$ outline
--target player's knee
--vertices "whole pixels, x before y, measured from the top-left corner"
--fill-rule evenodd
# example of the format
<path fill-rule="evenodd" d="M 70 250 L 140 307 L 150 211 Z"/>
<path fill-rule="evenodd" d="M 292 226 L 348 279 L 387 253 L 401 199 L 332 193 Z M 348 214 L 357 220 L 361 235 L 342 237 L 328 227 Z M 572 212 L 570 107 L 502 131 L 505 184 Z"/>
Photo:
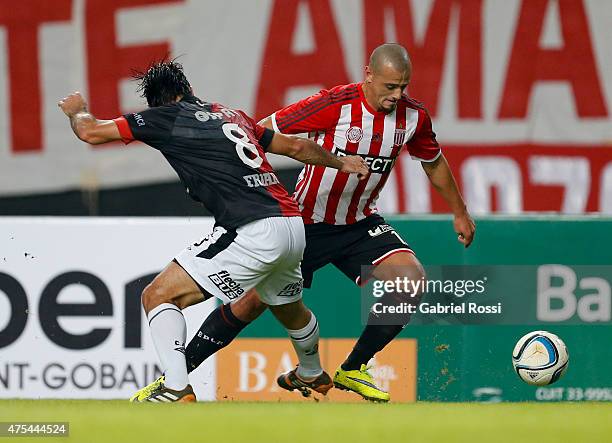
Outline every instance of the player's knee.
<path fill-rule="evenodd" d="M 157 306 L 163 303 L 173 303 L 171 295 L 165 290 L 163 286 L 158 283 L 154 281 L 145 287 L 142 293 L 141 298 L 142 304 L 146 312 L 148 312 Z"/>
<path fill-rule="evenodd" d="M 412 286 L 414 294 L 422 294 L 423 290 L 425 286 L 427 276 L 423 266 L 419 261 L 415 258 L 411 264 L 407 267 L 405 275 L 403 277 L 408 279 L 412 281 Z"/>
<path fill-rule="evenodd" d="M 415 267 L 415 280 L 420 281 L 424 283 L 426 282 L 427 278 L 426 272 L 423 267 L 419 262 Z"/>
<path fill-rule="evenodd" d="M 283 326 L 289 329 L 300 329 L 307 325 L 310 320 L 313 313 L 303 304 L 302 299 L 291 303 L 280 305 L 275 305 L 269 307 L 274 316 L 280 321 Z"/>
<path fill-rule="evenodd" d="M 266 309 L 267 305 L 262 302 L 258 295 L 255 291 L 251 291 L 240 299 L 234 302 L 236 306 L 232 308 L 236 308 L 239 313 L 241 318 L 248 322 L 252 321 L 260 316 Z"/>
<path fill-rule="evenodd" d="M 403 273 L 395 276 L 392 280 L 402 282 L 402 290 L 398 290 L 391 294 L 397 303 L 407 303 L 415 305 L 420 304 L 426 285 L 426 273 L 423 267 L 416 259 L 415 262 L 405 268 Z"/>
<path fill-rule="evenodd" d="M 409 295 L 413 300 L 413 302 L 420 303 L 422 297 L 426 286 L 426 273 L 421 264 L 417 263 L 411 270 L 411 274 L 407 277 L 412 281 L 412 290 Z"/>

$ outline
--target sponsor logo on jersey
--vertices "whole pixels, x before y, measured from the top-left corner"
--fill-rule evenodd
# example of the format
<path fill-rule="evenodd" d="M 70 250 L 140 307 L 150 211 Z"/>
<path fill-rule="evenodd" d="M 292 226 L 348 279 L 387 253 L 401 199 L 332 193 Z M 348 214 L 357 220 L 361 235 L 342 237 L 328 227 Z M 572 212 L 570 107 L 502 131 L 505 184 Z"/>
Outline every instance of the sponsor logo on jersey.
<path fill-rule="evenodd" d="M 230 276 L 229 271 L 223 270 L 218 273 L 209 275 L 208 276 L 209 280 L 226 296 L 230 299 L 235 299 L 242 295 L 244 291 L 239 284 L 234 281 Z"/>
<path fill-rule="evenodd" d="M 365 161 L 368 166 L 369 170 L 374 173 L 387 173 L 391 171 L 395 162 L 396 158 L 385 157 L 377 156 L 372 156 L 357 154 L 361 156 Z M 334 151 L 337 156 L 341 157 L 349 155 L 354 155 L 336 147 Z"/>
<path fill-rule="evenodd" d="M 278 294 L 278 296 L 283 297 L 291 297 L 299 295 L 302 292 L 303 288 L 303 279 L 301 279 L 297 282 L 289 284 L 282 289 Z"/>
<path fill-rule="evenodd" d="M 259 187 L 265 187 L 281 183 L 274 173 L 262 173 L 260 174 L 256 174 L 244 176 L 243 177 L 247 184 L 250 188 Z"/>
<path fill-rule="evenodd" d="M 387 224 L 381 224 L 369 230 L 368 232 L 371 237 L 376 237 L 381 235 L 387 232 L 391 232 L 395 230 L 393 227 Z"/>
<path fill-rule="evenodd" d="M 361 128 L 357 127 L 350 127 L 346 132 L 346 137 L 349 142 L 356 143 L 360 142 L 363 136 L 363 132 Z"/>

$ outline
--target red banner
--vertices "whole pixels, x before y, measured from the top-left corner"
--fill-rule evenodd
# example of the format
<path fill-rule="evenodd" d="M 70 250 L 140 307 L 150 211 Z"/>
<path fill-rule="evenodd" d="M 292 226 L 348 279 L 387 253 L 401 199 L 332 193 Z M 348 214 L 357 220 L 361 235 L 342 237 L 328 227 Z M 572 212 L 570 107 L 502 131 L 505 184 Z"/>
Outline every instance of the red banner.
<path fill-rule="evenodd" d="M 233 7 L 215 0 L 22 0 L 16 8 L 13 1 L 0 0 L 0 196 L 129 186 L 173 180 L 176 175 L 153 150 L 142 147 L 123 149 L 120 143 L 95 147 L 77 141 L 56 103 L 69 92 L 79 89 L 89 101 L 91 111 L 99 118 L 111 118 L 146 107 L 129 78 L 133 69 L 145 69 L 152 60 L 179 55 L 197 96 L 243 110 L 258 118 L 321 89 L 349 82 L 362 82 L 371 49 L 389 40 L 403 44 L 412 56 L 413 71 L 407 93 L 428 107 L 435 130 L 471 208 L 476 212 L 560 211 L 567 213 L 598 211 L 612 213 L 610 168 L 612 132 L 612 49 L 612 1 L 562 0 L 371 0 L 352 1 L 308 0 L 243 1 Z M 398 172 L 384 191 L 380 207 L 387 212 L 436 212 L 446 210 L 442 201 L 432 194 L 417 162 L 398 162 Z M 287 163 L 274 161 L 274 167 L 286 167 Z"/>
<path fill-rule="evenodd" d="M 527 211 L 552 211 L 573 214 L 588 212 L 612 213 L 612 146 L 592 147 L 588 146 L 538 145 L 466 146 L 457 145 L 442 147 L 444 152 L 471 212 L 483 214 L 488 212 L 517 213 Z M 427 183 L 427 179 L 418 170 L 408 156 L 404 155 L 397 164 L 394 179 L 382 200 L 381 209 L 386 212 L 448 212 L 448 208 L 442 198 Z"/>

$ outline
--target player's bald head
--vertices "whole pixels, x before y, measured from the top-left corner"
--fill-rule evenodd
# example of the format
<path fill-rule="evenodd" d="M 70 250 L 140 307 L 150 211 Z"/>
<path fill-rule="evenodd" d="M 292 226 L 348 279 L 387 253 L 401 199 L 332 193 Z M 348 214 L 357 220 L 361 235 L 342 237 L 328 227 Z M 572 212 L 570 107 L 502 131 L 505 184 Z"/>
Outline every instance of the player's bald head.
<path fill-rule="evenodd" d="M 410 81 L 412 68 L 409 56 L 405 48 L 398 44 L 392 43 L 386 43 L 376 48 L 370 56 L 369 65 L 365 67 L 365 78 L 362 86 L 366 100 L 373 108 L 380 112 L 388 113 L 393 111 L 396 107 Z"/>
<path fill-rule="evenodd" d="M 412 66 L 408 52 L 403 46 L 395 43 L 386 43 L 379 46 L 370 54 L 369 67 L 373 73 L 380 73 L 383 67 L 390 67 L 399 72 L 411 73 Z"/>

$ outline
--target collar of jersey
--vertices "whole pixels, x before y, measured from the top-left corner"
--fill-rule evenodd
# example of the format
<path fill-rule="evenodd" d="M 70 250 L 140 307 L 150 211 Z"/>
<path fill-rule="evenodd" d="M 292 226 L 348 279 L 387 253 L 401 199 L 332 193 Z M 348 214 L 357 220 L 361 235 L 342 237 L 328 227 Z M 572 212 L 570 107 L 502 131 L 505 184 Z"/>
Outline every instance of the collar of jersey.
<path fill-rule="evenodd" d="M 190 103 L 196 103 L 196 101 L 201 101 L 199 102 L 205 103 L 204 101 L 192 95 L 184 95 L 181 99 L 180 101 L 182 101 Z"/>

